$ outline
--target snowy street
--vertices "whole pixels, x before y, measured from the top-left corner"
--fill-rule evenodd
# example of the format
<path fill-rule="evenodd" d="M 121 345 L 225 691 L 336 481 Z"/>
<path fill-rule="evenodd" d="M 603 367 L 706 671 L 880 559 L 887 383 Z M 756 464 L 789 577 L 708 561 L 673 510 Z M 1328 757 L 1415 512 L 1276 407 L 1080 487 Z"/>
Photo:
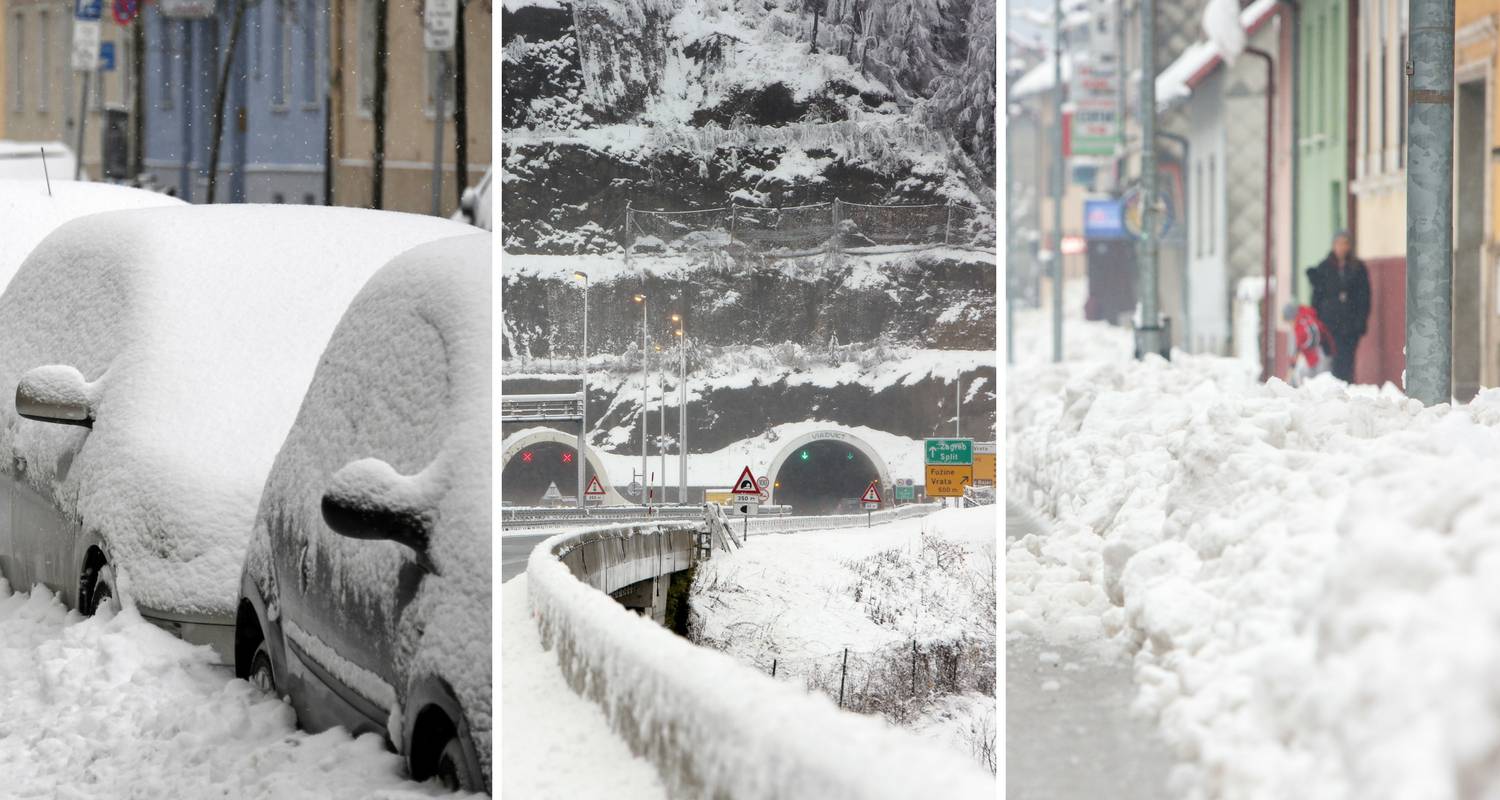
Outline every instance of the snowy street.
<path fill-rule="evenodd" d="M 1110 645 L 1133 659 L 1132 705 L 1180 763 L 1172 769 L 1173 797 L 1451 798 L 1493 796 L 1500 782 L 1491 754 L 1500 749 L 1493 676 L 1500 673 L 1500 611 L 1493 590 L 1500 573 L 1500 396 L 1484 391 L 1469 405 L 1425 407 L 1389 387 L 1347 386 L 1325 376 L 1300 389 L 1256 382 L 1254 363 L 1176 353 L 1172 361 L 1129 359 L 1127 330 L 1069 319 L 1067 362 L 1047 363 L 1046 310 L 1018 315 L 1018 365 L 1011 368 L 1007 408 L 1009 497 L 1038 511 L 1048 529 L 1007 542 L 1007 631 L 1056 652 Z M 1076 744 L 1075 754 L 1087 762 L 1136 737 L 1099 733 Z"/>
<path fill-rule="evenodd" d="M 208 648 L 189 645 L 144 620 L 132 610 L 86 618 L 65 609 L 49 593 L 14 593 L 0 580 L 0 732 L 0 764 L 5 796 L 84 799 L 232 797 L 236 798 L 379 799 L 454 796 L 434 785 L 406 780 L 402 760 L 375 734 L 353 738 L 341 728 L 310 735 L 296 729 L 291 707 L 217 666 Z"/>

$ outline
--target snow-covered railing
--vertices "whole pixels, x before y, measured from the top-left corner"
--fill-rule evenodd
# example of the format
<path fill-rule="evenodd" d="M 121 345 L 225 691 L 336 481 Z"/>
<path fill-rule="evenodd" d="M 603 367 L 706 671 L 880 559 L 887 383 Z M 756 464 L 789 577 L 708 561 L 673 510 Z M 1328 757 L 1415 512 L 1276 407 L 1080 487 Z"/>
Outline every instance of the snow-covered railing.
<path fill-rule="evenodd" d="M 795 258 L 824 253 L 877 254 L 907 252 L 946 247 L 994 253 L 991 213 L 988 209 L 950 202 L 922 204 L 861 204 L 835 198 L 830 202 L 784 207 L 740 205 L 733 201 L 722 207 L 682 210 L 646 210 L 627 206 L 625 224 L 626 256 L 652 254 L 669 255 L 709 251 L 750 252 L 769 257 Z"/>
<path fill-rule="evenodd" d="M 567 567 L 575 578 L 606 594 L 611 594 L 635 583 L 689 569 L 693 566 L 701 525 L 677 522 L 601 526 L 551 537 L 538 547 L 538 551 L 550 544 L 555 558 Z"/>
<path fill-rule="evenodd" d="M 926 515 L 941 508 L 941 503 L 924 503 L 907 505 L 871 512 L 853 514 L 821 516 L 799 516 L 775 518 L 752 518 L 746 527 L 750 536 L 757 535 L 841 528 L 858 528 Z"/>
<path fill-rule="evenodd" d="M 502 508 L 501 521 L 503 525 L 510 526 L 566 524 L 576 522 L 647 522 L 655 520 L 702 520 L 704 516 L 704 507 L 699 505 L 681 506 L 619 506 L 591 507 L 587 509 L 544 507 L 518 507 Z M 773 517 L 789 515 L 793 510 L 791 506 L 769 505 L 760 507 L 760 514 Z"/>
<path fill-rule="evenodd" d="M 556 653 L 563 675 L 576 692 L 598 704 L 616 732 L 634 752 L 656 765 L 670 796 L 765 800 L 799 797 L 899 800 L 921 797 L 962 799 L 994 797 L 995 779 L 975 764 L 930 741 L 890 726 L 879 718 L 840 711 L 830 699 L 775 680 L 721 652 L 694 645 L 585 584 L 570 569 L 590 547 L 617 545 L 601 529 L 566 533 L 548 539 L 532 552 L 526 572 L 531 605 L 545 647 Z M 647 527 L 687 535 L 689 531 L 664 523 Z"/>

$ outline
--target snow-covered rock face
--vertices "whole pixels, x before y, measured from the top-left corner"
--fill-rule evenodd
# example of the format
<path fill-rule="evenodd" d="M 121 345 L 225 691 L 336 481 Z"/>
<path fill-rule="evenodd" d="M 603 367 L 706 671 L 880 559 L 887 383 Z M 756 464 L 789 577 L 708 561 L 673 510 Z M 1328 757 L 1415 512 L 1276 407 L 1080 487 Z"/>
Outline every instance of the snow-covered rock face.
<path fill-rule="evenodd" d="M 1277 381 L 1259 386 L 1253 368 L 1229 359 L 1175 355 L 1173 362 L 1121 358 L 1025 368 L 1010 373 L 1008 405 L 1009 493 L 1052 516 L 1051 534 L 1012 542 L 1007 551 L 1007 630 L 1080 643 L 1107 637 L 1137 649 L 1138 704 L 1156 716 L 1168 742 L 1186 762 L 1174 778 L 1182 797 L 1448 798 L 1493 796 L 1500 788 L 1491 756 L 1500 746 L 1495 675 L 1500 673 L 1500 606 L 1494 599 L 1500 575 L 1500 394 L 1487 391 L 1466 406 L 1425 408 L 1391 388 L 1347 387 L 1326 376 L 1295 390 Z"/>
<path fill-rule="evenodd" d="M 346 209 L 256 206 L 152 208 L 99 214 L 62 225 L 30 254 L 0 300 L 0 470 L 32 485 L 88 534 L 100 535 L 131 600 L 150 610 L 219 616 L 232 614 L 240 569 L 265 475 L 294 416 L 323 347 L 348 302 L 371 275 L 394 255 L 420 242 L 471 232 L 473 228 L 427 217 Z M 20 419 L 10 399 L 23 373 L 49 364 L 72 368 L 87 382 L 95 420 L 92 430 Z"/>
<path fill-rule="evenodd" d="M 491 234 L 481 234 L 429 243 L 403 254 L 379 272 L 353 301 L 330 340 L 266 483 L 245 568 L 267 600 L 277 598 L 283 627 L 333 653 L 334 675 L 356 687 L 367 684 L 393 686 L 399 709 L 386 709 L 414 721 L 424 709 L 408 707 L 414 685 L 435 677 L 450 686 L 462 708 L 485 774 L 490 775 L 491 733 L 491 366 Z M 408 521 L 422 536 L 382 538 L 377 530 L 342 536 L 325 525 L 324 493 L 346 506 Z M 368 698 L 386 706 L 389 696 Z"/>

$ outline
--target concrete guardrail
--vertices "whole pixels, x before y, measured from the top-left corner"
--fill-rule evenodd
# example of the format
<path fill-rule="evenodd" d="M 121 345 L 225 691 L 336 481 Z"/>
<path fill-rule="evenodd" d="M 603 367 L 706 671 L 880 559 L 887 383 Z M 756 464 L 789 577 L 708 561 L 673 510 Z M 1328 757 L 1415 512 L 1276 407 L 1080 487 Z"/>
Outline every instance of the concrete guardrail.
<path fill-rule="evenodd" d="M 890 726 L 882 719 L 845 712 L 824 696 L 811 694 L 793 683 L 777 681 L 721 652 L 697 646 L 625 608 L 607 595 L 607 587 L 636 576 L 657 557 L 703 528 L 662 522 L 645 525 L 603 527 L 559 534 L 544 541 L 531 553 L 527 570 L 529 596 L 544 647 L 554 651 L 566 679 L 577 693 L 597 703 L 616 732 L 635 753 L 653 762 L 672 797 L 759 800 L 812 797 L 822 800 L 892 800 L 993 798 L 997 781 L 977 764 L 926 739 Z M 618 540 L 654 536 L 656 544 L 629 545 Z M 908 507 L 886 513 L 911 516 L 927 512 Z M 832 518 L 817 518 L 825 526 Z"/>

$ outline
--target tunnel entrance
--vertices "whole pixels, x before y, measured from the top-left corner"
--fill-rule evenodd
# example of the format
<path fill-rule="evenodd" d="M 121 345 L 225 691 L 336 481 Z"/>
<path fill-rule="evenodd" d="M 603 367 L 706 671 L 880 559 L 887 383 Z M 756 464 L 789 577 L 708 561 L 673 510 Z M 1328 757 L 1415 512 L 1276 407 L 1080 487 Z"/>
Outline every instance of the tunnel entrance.
<path fill-rule="evenodd" d="M 578 455 L 575 447 L 555 442 L 540 441 L 520 449 L 504 464 L 501 479 L 502 501 L 517 506 L 543 506 L 543 497 L 550 483 L 555 482 L 565 505 L 572 505 L 576 496 Z M 594 473 L 589 468 L 585 480 Z"/>
<path fill-rule="evenodd" d="M 859 499 L 868 484 L 880 477 L 877 467 L 861 450 L 846 442 L 835 440 L 817 440 L 805 444 L 792 451 L 771 478 L 775 487 L 774 502 L 792 506 L 795 515 L 823 515 L 861 511 Z"/>

